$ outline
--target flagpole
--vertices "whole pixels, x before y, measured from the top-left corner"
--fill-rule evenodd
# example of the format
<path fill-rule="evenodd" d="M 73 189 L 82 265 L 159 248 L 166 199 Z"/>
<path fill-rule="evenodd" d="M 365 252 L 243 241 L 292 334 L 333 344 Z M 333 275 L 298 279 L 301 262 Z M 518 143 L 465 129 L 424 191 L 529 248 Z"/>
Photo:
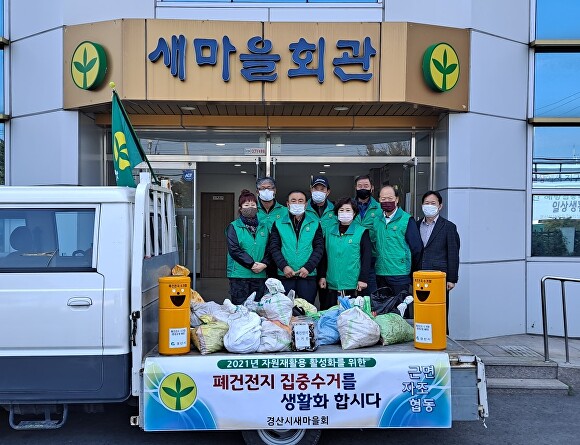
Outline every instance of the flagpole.
<path fill-rule="evenodd" d="M 144 159 L 148 166 L 152 176 L 152 180 L 156 185 L 160 185 L 160 182 L 157 178 L 142 147 L 132 125 L 120 98 L 116 91 L 114 82 L 109 82 L 112 89 L 112 100 L 115 95 L 120 106 L 119 108 L 123 116 L 129 127 L 129 129 L 139 151 L 142 158 Z"/>

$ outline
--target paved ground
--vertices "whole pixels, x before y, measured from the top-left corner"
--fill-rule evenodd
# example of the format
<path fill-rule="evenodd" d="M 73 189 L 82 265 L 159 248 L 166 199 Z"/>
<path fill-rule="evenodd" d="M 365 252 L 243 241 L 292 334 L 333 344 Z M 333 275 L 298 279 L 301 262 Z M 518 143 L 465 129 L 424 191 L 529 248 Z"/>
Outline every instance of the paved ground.
<path fill-rule="evenodd" d="M 470 341 L 459 341 L 459 343 L 472 352 L 480 357 L 485 362 L 486 357 L 527 357 L 533 360 L 544 360 L 544 339 L 542 335 L 531 335 L 521 334 L 507 336 L 495 337 Z M 564 339 L 560 337 L 549 337 L 548 344 L 549 359 L 563 366 L 569 366 L 580 367 L 580 339 L 569 339 L 569 363 L 566 363 L 565 344 Z"/>
<path fill-rule="evenodd" d="M 467 445 L 526 445 L 533 444 L 544 445 L 577 443 L 580 436 L 580 424 L 577 419 L 580 408 L 580 395 L 572 396 L 549 394 L 523 394 L 509 395 L 491 394 L 490 399 L 490 417 L 486 420 L 487 428 L 480 421 L 454 422 L 452 429 L 336 430 L 324 430 L 319 445 L 387 444 L 407 445 L 426 444 Z M 117 444 L 130 445 L 180 444 L 213 445 L 243 445 L 242 434 L 234 431 L 162 433 L 146 433 L 128 425 L 129 416 L 136 414 L 136 409 L 125 405 L 106 406 L 104 413 L 87 414 L 77 410 L 70 413 L 69 420 L 61 430 L 49 431 L 16 431 L 9 429 L 7 413 L 0 409 L 0 445 L 113 445 Z"/>

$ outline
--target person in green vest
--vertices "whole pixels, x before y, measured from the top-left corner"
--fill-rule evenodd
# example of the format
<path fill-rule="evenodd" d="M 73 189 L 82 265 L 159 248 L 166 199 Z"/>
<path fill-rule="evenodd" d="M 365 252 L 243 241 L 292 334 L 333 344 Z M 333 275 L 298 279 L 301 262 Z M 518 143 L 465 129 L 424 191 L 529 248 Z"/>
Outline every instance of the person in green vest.
<path fill-rule="evenodd" d="M 264 177 L 256 180 L 256 185 L 258 200 L 258 219 L 266 224 L 270 232 L 272 227 L 272 226 L 276 220 L 278 220 L 287 214 L 287 208 L 276 201 L 276 185 L 275 180 L 271 177 Z M 270 262 L 266 270 L 267 278 L 277 278 L 277 269 L 274 262 Z"/>
<path fill-rule="evenodd" d="M 325 229 L 336 224 L 336 215 L 334 211 L 334 205 L 328 198 L 331 192 L 329 182 L 327 176 L 312 176 L 310 189 L 311 193 L 311 199 L 307 201 L 306 212 L 310 215 L 319 220 L 324 238 Z M 321 276 L 319 268 L 316 279 L 317 285 L 317 293 L 320 302 L 327 300 L 328 289 L 324 288 L 319 285 Z"/>
<path fill-rule="evenodd" d="M 367 289 L 368 277 L 372 254 L 372 247 L 368 229 L 355 220 L 359 210 L 355 200 L 349 197 L 345 197 L 338 200 L 333 211 L 337 217 L 337 221 L 326 229 L 324 233 L 326 252 L 325 259 L 322 264 L 319 282 L 319 287 L 328 289 L 326 298 L 320 298 L 320 310 L 324 310 L 336 305 L 339 294 L 353 297 Z"/>
<path fill-rule="evenodd" d="M 276 201 L 276 184 L 274 179 L 270 177 L 264 177 L 256 180 L 256 188 L 258 196 L 258 219 L 264 221 L 270 231 L 274 222 L 279 219 L 287 213 L 287 208 Z"/>
<path fill-rule="evenodd" d="M 382 218 L 383 214 L 380 204 L 373 198 L 374 187 L 370 175 L 366 174 L 355 177 L 355 198 L 359 211 L 355 218 L 355 220 L 370 230 L 373 225 L 373 221 L 377 218 Z M 370 266 L 367 291 L 369 295 L 376 291 L 377 287 L 375 270 L 376 256 L 373 248 L 373 253 Z"/>
<path fill-rule="evenodd" d="M 326 228 L 333 225 L 336 221 L 336 215 L 334 211 L 334 204 L 327 198 L 330 194 L 330 186 L 326 176 L 314 176 L 311 181 L 311 199 L 307 201 L 306 212 L 319 220 L 323 233 Z"/>
<path fill-rule="evenodd" d="M 270 254 L 272 259 L 278 267 L 278 276 L 286 291 L 294 290 L 297 296 L 314 304 L 317 292 L 316 269 L 323 255 L 324 245 L 321 228 L 318 219 L 306 212 L 306 193 L 296 190 L 289 193 L 287 201 L 288 212 L 272 226 L 269 248 Z"/>
<path fill-rule="evenodd" d="M 381 188 L 379 195 L 379 200 L 383 214 L 381 218 L 375 218 L 371 232 L 371 240 L 374 244 L 375 251 L 377 256 L 375 269 L 376 271 L 378 288 L 389 287 L 396 296 L 403 290 L 409 291 L 411 283 L 411 273 L 419 268 L 423 245 L 417 225 L 410 214 L 398 207 L 399 199 L 399 191 L 391 185 L 387 185 Z"/>
<path fill-rule="evenodd" d="M 227 275 L 230 285 L 230 300 L 237 305 L 243 304 L 252 293 L 256 292 L 255 300 L 259 300 L 263 295 L 265 291 L 266 274 L 265 270 L 270 260 L 267 250 L 269 238 L 269 230 L 264 221 L 260 221 L 257 216 L 257 200 L 255 195 L 244 188 L 239 195 L 239 217 L 226 228 L 227 250 Z"/>

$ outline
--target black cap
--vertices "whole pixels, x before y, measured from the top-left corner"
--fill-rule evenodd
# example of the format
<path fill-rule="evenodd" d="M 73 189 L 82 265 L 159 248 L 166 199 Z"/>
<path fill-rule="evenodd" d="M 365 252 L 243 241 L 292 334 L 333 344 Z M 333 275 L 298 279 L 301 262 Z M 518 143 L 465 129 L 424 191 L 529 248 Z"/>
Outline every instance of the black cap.
<path fill-rule="evenodd" d="M 326 187 L 326 188 L 330 188 L 328 180 L 326 176 L 313 176 L 311 183 L 311 187 L 313 187 L 316 185 L 320 184 Z"/>

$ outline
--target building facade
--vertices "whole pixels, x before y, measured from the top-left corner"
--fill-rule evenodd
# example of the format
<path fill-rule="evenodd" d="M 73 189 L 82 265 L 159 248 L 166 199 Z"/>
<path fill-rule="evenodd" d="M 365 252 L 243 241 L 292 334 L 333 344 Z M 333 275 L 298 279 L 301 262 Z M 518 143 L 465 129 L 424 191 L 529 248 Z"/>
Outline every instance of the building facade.
<path fill-rule="evenodd" d="M 89 3 L 72 1 L 4 0 L 4 58 L 5 184 L 10 185 L 56 184 L 113 185 L 110 82 L 114 83 L 156 174 L 172 178 L 177 195 L 183 262 L 202 278 L 225 276 L 225 243 L 222 226 L 233 218 L 240 189 L 255 189 L 255 179 L 265 175 L 276 176 L 279 202 L 285 203 L 285 193 L 296 188 L 308 189 L 311 175 L 324 174 L 330 179 L 332 199 L 354 194 L 353 177 L 370 173 L 377 192 L 380 184 L 395 184 L 402 193 L 402 206 L 419 218 L 421 193 L 431 188 L 443 193 L 444 215 L 457 224 L 461 239 L 459 285 L 451 292 L 450 331 L 453 338 L 470 339 L 522 333 L 542 333 L 540 280 L 543 275 L 578 276 L 580 247 L 576 210 L 579 206 L 575 141 L 580 140 L 574 100 L 578 97 L 570 81 L 580 70 L 574 50 L 580 48 L 572 24 L 568 34 L 556 34 L 554 24 L 580 15 L 572 0 L 457 1 L 393 0 L 348 2 L 175 1 L 135 0 Z M 549 310 L 550 333 L 561 334 L 561 308 L 556 301 Z M 579 311 L 578 288 L 571 287 L 570 311 Z M 102 56 L 106 70 L 93 72 L 89 62 Z M 570 335 L 580 336 L 580 322 L 570 320 Z M 431 58 L 440 61 L 440 74 L 429 71 Z M 549 295 L 559 296 L 559 287 L 548 287 Z"/>

